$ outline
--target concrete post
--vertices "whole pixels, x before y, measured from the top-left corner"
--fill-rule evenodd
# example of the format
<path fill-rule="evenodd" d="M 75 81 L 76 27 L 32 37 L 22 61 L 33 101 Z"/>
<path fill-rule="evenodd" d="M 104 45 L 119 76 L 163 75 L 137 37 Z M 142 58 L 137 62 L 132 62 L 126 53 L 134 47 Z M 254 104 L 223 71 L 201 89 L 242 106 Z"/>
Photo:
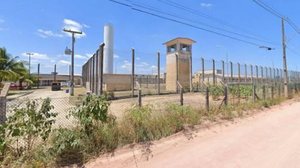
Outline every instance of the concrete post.
<path fill-rule="evenodd" d="M 131 79 L 132 77 L 131 82 L 132 96 L 133 98 L 134 96 L 134 89 L 135 75 L 135 51 L 136 50 L 132 49 L 132 72 Z"/>
<path fill-rule="evenodd" d="M 215 60 L 213 58 L 212 62 L 213 66 L 213 85 L 216 85 L 216 79 L 215 70 L 216 72 L 215 65 Z"/>
<path fill-rule="evenodd" d="M 104 48 L 105 44 L 103 42 L 100 46 L 100 50 L 99 48 L 100 54 L 100 60 L 99 58 L 100 64 L 100 75 L 99 73 L 100 77 L 99 75 L 100 81 L 100 92 L 99 92 L 101 96 L 103 93 L 103 62 L 104 52 Z"/>
<path fill-rule="evenodd" d="M 0 124 L 4 124 L 6 121 L 6 101 L 7 103 L 6 97 L 2 96 L 0 96 Z"/>
<path fill-rule="evenodd" d="M 225 63 L 226 62 L 222 61 L 222 80 L 225 84 Z"/>
<path fill-rule="evenodd" d="M 205 77 L 204 74 L 205 76 L 205 71 L 204 58 L 201 58 L 202 70 L 202 81 L 204 84 L 205 78 Z"/>
<path fill-rule="evenodd" d="M 157 66 L 158 70 L 157 75 L 157 90 L 158 88 L 157 92 L 158 90 L 158 95 L 160 95 L 160 52 L 158 52 L 157 55 L 157 60 L 158 58 L 157 62 Z"/>

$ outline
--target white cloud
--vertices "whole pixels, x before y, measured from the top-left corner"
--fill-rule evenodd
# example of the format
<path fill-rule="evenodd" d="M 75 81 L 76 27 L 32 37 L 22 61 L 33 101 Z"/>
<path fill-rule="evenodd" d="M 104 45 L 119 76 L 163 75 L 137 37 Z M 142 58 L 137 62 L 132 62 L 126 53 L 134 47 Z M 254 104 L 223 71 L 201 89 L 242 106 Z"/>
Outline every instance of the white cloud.
<path fill-rule="evenodd" d="M 31 58 L 41 60 L 49 60 L 49 56 L 48 58 L 47 54 L 43 54 L 34 52 L 30 52 L 32 53 Z M 28 57 L 28 55 L 25 51 L 25 53 L 20 54 L 25 57 Z"/>
<path fill-rule="evenodd" d="M 63 37 L 65 36 L 70 37 L 73 35 L 70 33 L 62 31 L 60 32 L 55 32 L 51 30 L 38 29 L 36 34 L 43 38 L 54 37 Z M 70 19 L 64 19 L 63 22 L 63 29 L 78 31 L 82 31 L 83 28 L 89 28 L 91 27 L 85 24 L 80 24 L 80 23 Z M 77 38 L 81 38 L 86 36 L 85 32 L 82 32 L 82 34 L 75 34 L 76 39 Z M 0 22 L 1 24 L 1 19 Z"/>
<path fill-rule="evenodd" d="M 118 59 L 120 56 L 116 54 L 115 53 L 113 57 L 116 59 Z"/>
<path fill-rule="evenodd" d="M 201 3 L 201 5 L 200 3 L 201 7 L 208 8 L 212 7 L 212 4 L 210 3 Z"/>
<path fill-rule="evenodd" d="M 83 55 L 75 54 L 74 57 L 80 59 L 87 59 L 90 58 L 86 55 Z"/>
<path fill-rule="evenodd" d="M 88 28 L 90 28 L 90 26 L 86 24 L 83 24 L 83 27 Z"/>
<path fill-rule="evenodd" d="M 70 61 L 63 60 L 59 60 L 58 64 L 69 65 L 71 65 Z"/>
<path fill-rule="evenodd" d="M 63 37 L 64 35 L 59 33 L 55 33 L 50 30 L 37 29 L 39 30 L 37 30 L 39 36 L 43 38 L 54 37 Z"/>
<path fill-rule="evenodd" d="M 63 20 L 64 26 L 63 25 L 64 29 L 76 31 L 82 31 L 83 26 L 84 27 L 87 27 L 87 25 L 80 24 L 80 23 L 70 19 L 65 19 Z M 82 34 L 76 34 L 75 37 L 80 38 L 85 37 L 86 35 L 83 31 Z M 65 32 L 64 32 L 66 35 L 71 37 L 71 33 Z"/>

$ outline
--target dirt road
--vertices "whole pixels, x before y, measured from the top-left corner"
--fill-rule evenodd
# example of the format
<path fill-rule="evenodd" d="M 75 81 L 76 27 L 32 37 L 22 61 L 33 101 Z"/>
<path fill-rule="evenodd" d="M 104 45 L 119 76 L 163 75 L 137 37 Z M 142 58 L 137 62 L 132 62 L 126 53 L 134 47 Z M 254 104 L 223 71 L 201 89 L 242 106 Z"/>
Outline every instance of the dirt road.
<path fill-rule="evenodd" d="M 181 133 L 158 141 L 149 146 L 141 145 L 135 148 L 125 147 L 116 151 L 113 156 L 103 156 L 87 164 L 88 168 L 137 168 L 191 168 L 212 167 L 219 168 L 224 167 L 228 168 L 243 167 L 249 168 L 266 167 L 279 168 L 288 167 L 300 167 L 300 102 L 295 102 L 291 103 L 287 103 L 243 119 L 236 120 L 235 122 L 227 122 L 206 128 L 197 128 L 196 130 L 186 133 Z"/>

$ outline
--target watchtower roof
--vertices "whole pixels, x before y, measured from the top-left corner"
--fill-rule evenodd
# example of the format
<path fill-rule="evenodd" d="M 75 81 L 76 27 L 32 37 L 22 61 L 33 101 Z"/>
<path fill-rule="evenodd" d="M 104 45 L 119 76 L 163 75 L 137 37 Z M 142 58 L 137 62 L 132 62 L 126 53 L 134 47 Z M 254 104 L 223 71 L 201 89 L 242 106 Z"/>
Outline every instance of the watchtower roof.
<path fill-rule="evenodd" d="M 189 38 L 179 37 L 176 38 L 171 40 L 164 43 L 164 45 L 169 46 L 171 46 L 178 43 L 184 44 L 191 45 L 194 43 L 195 43 L 197 42 Z"/>

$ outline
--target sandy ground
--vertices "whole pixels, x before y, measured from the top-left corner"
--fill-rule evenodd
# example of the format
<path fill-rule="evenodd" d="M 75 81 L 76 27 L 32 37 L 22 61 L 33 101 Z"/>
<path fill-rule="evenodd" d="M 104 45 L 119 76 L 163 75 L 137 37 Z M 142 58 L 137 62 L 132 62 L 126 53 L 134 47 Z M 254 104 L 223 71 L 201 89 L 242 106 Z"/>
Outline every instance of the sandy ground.
<path fill-rule="evenodd" d="M 300 167 L 300 101 L 290 101 L 283 104 L 256 114 L 246 118 L 236 120 L 233 122 L 224 122 L 211 126 L 202 126 L 191 131 L 182 132 L 147 145 L 137 145 L 134 147 L 127 146 L 117 150 L 113 155 L 103 156 L 85 165 L 89 168 L 148 168 L 187 168 L 212 167 L 216 168 L 255 167 L 270 167 L 275 168 L 280 167 Z"/>
<path fill-rule="evenodd" d="M 22 96 L 8 102 L 7 105 L 9 106 L 6 108 L 12 110 L 15 106 L 22 107 L 20 106 L 25 106 L 25 100 L 29 100 L 27 99 L 41 101 L 41 99 L 44 99 L 48 97 L 51 98 L 51 103 L 54 107 L 53 112 L 58 113 L 54 127 L 56 128 L 61 127 L 70 127 L 74 126 L 74 120 L 71 118 L 67 118 L 65 117 L 69 114 L 69 110 L 75 107 L 74 105 L 69 102 L 69 94 L 65 93 L 65 91 L 64 90 L 58 91 L 51 91 L 50 87 L 49 87 L 44 88 L 35 90 L 31 93 L 24 96 Z M 8 111 L 7 117 L 11 115 L 12 111 Z"/>

